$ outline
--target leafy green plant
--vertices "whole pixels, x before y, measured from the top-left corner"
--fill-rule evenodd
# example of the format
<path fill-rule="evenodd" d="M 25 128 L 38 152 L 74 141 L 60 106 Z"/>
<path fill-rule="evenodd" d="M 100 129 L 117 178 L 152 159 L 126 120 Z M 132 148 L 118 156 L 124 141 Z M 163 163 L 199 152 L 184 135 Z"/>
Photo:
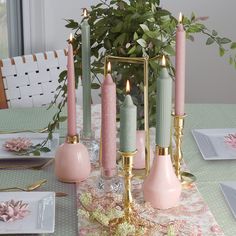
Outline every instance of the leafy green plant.
<path fill-rule="evenodd" d="M 156 85 L 155 81 L 160 70 L 160 59 L 164 54 L 167 59 L 167 67 L 170 74 L 174 79 L 175 70 L 170 59 L 175 55 L 175 38 L 178 21 L 169 11 L 160 6 L 160 0 L 131 0 L 127 1 L 119 0 L 100 0 L 100 3 L 90 7 L 88 21 L 91 27 L 91 46 L 92 64 L 91 68 L 92 76 L 92 88 L 96 89 L 100 87 L 100 82 L 93 82 L 98 75 L 103 73 L 104 61 L 104 56 L 109 55 L 127 57 L 138 57 L 149 56 L 149 114 L 150 126 L 155 125 L 155 103 Z M 138 127 L 143 129 L 143 68 L 138 65 L 133 65 L 117 63 L 112 65 L 113 77 L 117 84 L 117 95 L 119 104 L 123 99 L 124 95 L 125 80 L 130 79 L 132 88 L 131 94 L 138 109 Z M 231 51 L 236 48 L 236 43 L 225 37 L 219 36 L 216 30 L 209 30 L 203 23 L 204 17 L 196 17 L 193 12 L 189 18 L 184 15 L 183 22 L 186 32 L 187 39 L 194 41 L 194 34 L 202 34 L 206 36 L 206 45 L 217 44 L 219 49 L 219 55 L 223 56 L 227 55 L 230 64 L 233 64 L 236 68 L 236 57 Z M 76 80 L 78 83 L 78 77 L 82 75 L 81 60 L 81 24 L 72 19 L 68 19 L 66 26 L 74 31 L 73 47 L 75 52 L 75 66 Z M 58 81 L 64 85 L 59 85 L 58 92 L 66 95 L 66 87 L 65 85 L 66 73 L 62 72 Z M 61 109 L 61 104 L 59 104 L 59 112 Z"/>

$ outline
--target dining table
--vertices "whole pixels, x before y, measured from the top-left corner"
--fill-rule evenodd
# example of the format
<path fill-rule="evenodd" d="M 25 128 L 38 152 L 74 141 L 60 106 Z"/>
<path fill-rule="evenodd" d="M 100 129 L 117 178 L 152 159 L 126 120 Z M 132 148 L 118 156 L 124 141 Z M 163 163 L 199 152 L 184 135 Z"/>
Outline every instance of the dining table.
<path fill-rule="evenodd" d="M 75 184 L 68 184 L 57 181 L 54 171 L 54 163 L 40 170 L 26 169 L 0 169 L 0 188 L 3 188 L 13 186 L 27 186 L 38 180 L 44 179 L 48 182 L 36 191 L 45 191 L 62 192 L 68 194 L 66 197 L 57 197 L 56 200 L 55 223 L 55 232 L 48 235 L 56 235 L 60 236 L 71 235 L 78 235 L 77 230 L 77 219 L 76 196 L 76 191 Z M 19 131 L 30 130 L 35 131 L 47 127 L 53 116 L 57 110 L 55 107 L 48 110 L 45 106 L 38 108 L 26 108 L 8 109 L 0 110 L 0 131 Z M 66 134 L 66 122 L 60 124 L 60 129 L 56 131 L 60 133 L 60 142 L 63 142 Z M 20 137 L 21 133 L 17 133 L 15 137 Z M 62 114 L 66 114 L 64 110 Z"/>
<path fill-rule="evenodd" d="M 229 236 L 236 235 L 236 228 L 235 219 L 229 208 L 219 187 L 220 182 L 225 181 L 236 181 L 236 160 L 211 160 L 207 161 L 203 159 L 191 132 L 194 129 L 232 128 L 236 127 L 236 105 L 232 104 L 186 104 L 186 114 L 183 141 L 183 154 L 184 162 L 188 171 L 195 175 L 197 179 L 195 183 L 197 189 L 219 226 L 222 230 L 224 235 Z M 80 235 L 79 223 L 81 220 L 77 213 L 78 189 L 81 183 L 75 184 L 63 183 L 57 180 L 54 171 L 54 163 L 40 170 L 26 169 L 0 169 L 0 188 L 12 186 L 26 186 L 35 181 L 41 179 L 47 179 L 47 184 L 43 185 L 38 191 L 45 191 L 64 192 L 69 194 L 65 197 L 56 198 L 55 232 L 49 235 L 67 236 Z M 44 107 L 24 108 L 4 109 L 0 110 L 0 132 L 6 132 L 28 130 L 37 130 L 46 127 L 57 110 L 56 106 L 49 109 Z M 99 140 L 100 128 L 100 104 L 92 106 L 92 114 L 95 115 L 97 120 L 92 122 L 97 137 Z M 65 140 L 67 126 L 66 122 L 62 122 L 56 131 L 60 136 L 60 144 Z M 82 125 L 82 121 L 81 109 L 77 109 L 78 131 Z M 212 234 L 204 235 L 219 235 L 212 230 Z M 66 108 L 61 112 L 66 115 Z M 195 217 L 193 214 L 188 217 Z M 1 156 L 0 158 L 0 168 L 1 166 Z"/>

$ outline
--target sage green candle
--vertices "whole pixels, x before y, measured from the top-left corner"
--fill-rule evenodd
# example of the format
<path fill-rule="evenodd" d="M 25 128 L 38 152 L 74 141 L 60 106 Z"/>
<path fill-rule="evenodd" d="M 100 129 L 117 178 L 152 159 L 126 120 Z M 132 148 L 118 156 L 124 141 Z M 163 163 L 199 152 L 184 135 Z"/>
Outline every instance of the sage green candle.
<path fill-rule="evenodd" d="M 133 103 L 132 99 L 130 95 L 126 95 L 125 99 L 123 103 L 120 108 L 120 151 L 125 152 L 132 152 L 136 150 L 136 138 L 137 118 L 137 108 Z"/>
<path fill-rule="evenodd" d="M 170 139 L 171 121 L 171 117 L 172 95 L 172 80 L 166 68 L 162 67 L 159 78 L 157 78 L 157 85 L 156 106 L 156 145 L 160 146 L 161 147 L 169 147 L 170 145 Z"/>
<path fill-rule="evenodd" d="M 82 43 L 82 76 L 83 96 L 83 136 L 89 138 L 91 135 L 91 87 L 90 68 L 90 57 L 91 53 L 90 44 L 90 26 L 86 18 L 81 25 Z"/>

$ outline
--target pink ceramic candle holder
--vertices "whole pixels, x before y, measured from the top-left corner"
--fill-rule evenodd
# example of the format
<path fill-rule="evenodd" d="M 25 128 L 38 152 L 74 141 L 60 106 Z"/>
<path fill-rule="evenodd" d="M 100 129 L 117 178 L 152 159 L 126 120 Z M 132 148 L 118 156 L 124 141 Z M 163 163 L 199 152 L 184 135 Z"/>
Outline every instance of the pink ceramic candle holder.
<path fill-rule="evenodd" d="M 68 136 L 66 142 L 59 146 L 57 149 L 55 157 L 55 174 L 59 181 L 70 183 L 76 182 L 80 182 L 88 178 L 91 171 L 91 167 L 90 160 L 87 148 L 82 144 L 79 141 L 77 134 L 76 136 Z"/>
<path fill-rule="evenodd" d="M 144 199 L 146 202 L 150 202 L 153 208 L 163 209 L 167 209 L 176 206 L 179 200 L 181 192 L 181 184 L 175 174 L 169 153 L 169 148 L 157 148 L 156 155 L 155 159 L 154 159 L 152 167 L 149 174 L 144 181 L 143 185 L 143 189 Z"/>
<path fill-rule="evenodd" d="M 135 156 L 133 165 L 133 169 L 144 169 L 146 167 L 145 164 L 145 131 L 143 130 L 137 130 L 136 135 L 136 142 L 137 152 Z M 150 167 L 152 166 L 153 158 L 154 158 L 154 154 L 150 147 Z"/>

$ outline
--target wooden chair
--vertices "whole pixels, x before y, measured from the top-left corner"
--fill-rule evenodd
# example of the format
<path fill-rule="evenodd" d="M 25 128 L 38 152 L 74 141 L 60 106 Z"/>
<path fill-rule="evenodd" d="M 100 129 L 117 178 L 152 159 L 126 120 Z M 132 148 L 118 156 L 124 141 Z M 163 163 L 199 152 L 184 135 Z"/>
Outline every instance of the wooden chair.
<path fill-rule="evenodd" d="M 58 85 L 58 81 L 59 75 L 62 71 L 66 69 L 67 60 L 66 51 L 64 50 L 58 50 L 56 51 L 51 51 L 44 53 L 39 53 L 32 55 L 26 55 L 21 57 L 17 57 L 0 60 L 0 109 L 6 108 L 25 107 L 33 107 L 46 106 L 50 103 L 54 96 L 55 91 Z"/>

